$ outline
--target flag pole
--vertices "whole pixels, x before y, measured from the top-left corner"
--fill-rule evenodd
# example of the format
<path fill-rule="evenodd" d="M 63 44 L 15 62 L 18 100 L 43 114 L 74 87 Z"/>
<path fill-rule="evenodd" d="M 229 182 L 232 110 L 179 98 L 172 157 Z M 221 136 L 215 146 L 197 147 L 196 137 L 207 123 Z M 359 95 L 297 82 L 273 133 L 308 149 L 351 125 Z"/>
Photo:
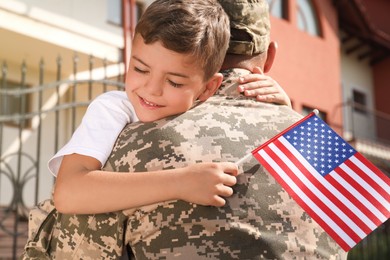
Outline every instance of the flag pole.
<path fill-rule="evenodd" d="M 245 161 L 252 156 L 252 153 L 251 152 L 247 154 L 236 162 L 236 165 L 239 165 Z"/>

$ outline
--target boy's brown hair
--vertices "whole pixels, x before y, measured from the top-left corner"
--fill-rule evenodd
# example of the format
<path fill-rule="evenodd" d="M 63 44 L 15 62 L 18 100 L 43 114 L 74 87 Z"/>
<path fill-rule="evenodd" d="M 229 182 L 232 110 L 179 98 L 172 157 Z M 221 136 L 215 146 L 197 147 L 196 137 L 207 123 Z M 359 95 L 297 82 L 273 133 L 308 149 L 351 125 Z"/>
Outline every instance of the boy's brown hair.
<path fill-rule="evenodd" d="M 220 4 L 215 0 L 156 0 L 148 7 L 141 17 L 134 32 L 142 36 L 145 44 L 150 44 L 159 41 L 166 48 L 177 53 L 188 54 L 192 55 L 196 63 L 204 72 L 204 81 L 210 79 L 214 74 L 220 70 L 223 61 L 229 44 L 230 33 L 229 18 L 224 11 Z"/>

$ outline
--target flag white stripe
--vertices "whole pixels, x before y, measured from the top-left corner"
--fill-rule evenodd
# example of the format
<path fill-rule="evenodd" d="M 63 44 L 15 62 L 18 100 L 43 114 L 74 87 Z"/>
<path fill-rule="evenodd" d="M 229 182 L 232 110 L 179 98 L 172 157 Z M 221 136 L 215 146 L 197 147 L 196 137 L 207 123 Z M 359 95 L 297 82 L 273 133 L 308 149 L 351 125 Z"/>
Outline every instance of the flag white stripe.
<path fill-rule="evenodd" d="M 324 212 L 303 192 L 300 189 L 285 173 L 278 165 L 264 150 L 259 150 L 259 155 L 264 158 L 267 162 L 275 171 L 289 186 L 302 200 L 305 204 L 311 208 L 316 214 L 328 224 L 331 229 L 333 229 L 336 234 L 346 243 L 352 248 L 356 243 Z"/>
<path fill-rule="evenodd" d="M 384 198 L 371 186 L 363 179 L 358 175 L 351 169 L 347 166 L 347 165 L 343 164 L 339 166 L 352 178 L 354 179 L 361 184 L 363 188 L 367 191 L 379 202 L 383 205 L 384 205 L 386 209 L 390 209 L 390 203 Z"/>
<path fill-rule="evenodd" d="M 379 177 L 378 177 L 376 173 L 374 172 L 369 168 L 362 162 L 357 158 L 354 156 L 353 155 L 350 159 L 354 164 L 364 172 L 380 186 L 390 195 L 390 186 Z M 367 174 L 368 173 L 370 174 Z"/>
<path fill-rule="evenodd" d="M 300 153 L 293 153 L 297 158 L 310 173 L 316 179 L 323 184 L 326 189 L 333 194 L 344 204 L 358 217 L 372 230 L 376 229 L 377 225 L 368 217 L 353 203 L 331 184 L 320 174 L 314 168 Z M 284 137 L 280 137 L 279 140 L 288 150 L 292 151 L 296 150 Z"/>
<path fill-rule="evenodd" d="M 381 222 L 383 222 L 387 220 L 387 219 L 375 206 L 362 195 L 353 187 L 346 181 L 336 172 L 332 171 L 333 172 L 329 173 L 335 180 L 352 194 L 362 203 L 375 215 L 379 218 Z"/>
<path fill-rule="evenodd" d="M 366 233 L 338 207 L 325 195 L 309 180 L 307 178 L 283 152 L 272 142 L 269 146 L 271 150 L 275 152 L 275 153 L 292 171 L 305 185 L 307 189 L 314 193 L 317 198 L 324 202 L 325 205 L 334 213 L 339 216 L 341 220 L 351 228 L 360 238 L 364 238 L 366 235 Z M 294 147 L 293 150 L 289 150 L 294 154 L 294 156 L 298 153 Z"/>

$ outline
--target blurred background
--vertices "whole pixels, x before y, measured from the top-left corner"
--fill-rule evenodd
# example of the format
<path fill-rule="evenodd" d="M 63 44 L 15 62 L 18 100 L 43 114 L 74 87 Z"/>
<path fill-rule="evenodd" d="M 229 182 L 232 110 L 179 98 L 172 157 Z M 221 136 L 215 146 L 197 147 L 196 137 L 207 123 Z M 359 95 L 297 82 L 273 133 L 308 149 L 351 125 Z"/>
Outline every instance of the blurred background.
<path fill-rule="evenodd" d="M 47 161 L 59 148 L 65 144 L 80 121 L 90 100 L 105 91 L 124 88 L 124 76 L 131 46 L 131 40 L 137 20 L 152 0 L 130 0 L 0 0 L 0 233 L 0 259 L 16 259 L 26 242 L 28 210 L 39 201 L 49 198 L 54 180 L 47 168 Z M 271 38 L 278 43 L 277 58 L 269 75 L 277 80 L 291 98 L 294 110 L 304 115 L 315 109 L 319 110 L 322 118 L 354 147 L 390 177 L 390 0 L 269 0 L 272 31 Z M 348 259 L 390 259 L 390 224 L 389 220 L 350 251 Z"/>

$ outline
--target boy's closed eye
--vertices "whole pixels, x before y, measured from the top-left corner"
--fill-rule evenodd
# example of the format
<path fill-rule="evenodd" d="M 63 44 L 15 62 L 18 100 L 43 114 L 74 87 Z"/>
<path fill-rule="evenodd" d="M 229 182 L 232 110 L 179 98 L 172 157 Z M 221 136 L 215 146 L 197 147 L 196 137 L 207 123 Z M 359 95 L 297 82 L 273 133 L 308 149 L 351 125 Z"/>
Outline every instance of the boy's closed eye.
<path fill-rule="evenodd" d="M 177 83 L 171 80 L 168 79 L 166 80 L 172 87 L 177 88 L 181 88 L 184 84 Z"/>
<path fill-rule="evenodd" d="M 139 73 L 144 74 L 148 73 L 148 71 L 135 66 L 134 67 L 134 71 Z"/>

